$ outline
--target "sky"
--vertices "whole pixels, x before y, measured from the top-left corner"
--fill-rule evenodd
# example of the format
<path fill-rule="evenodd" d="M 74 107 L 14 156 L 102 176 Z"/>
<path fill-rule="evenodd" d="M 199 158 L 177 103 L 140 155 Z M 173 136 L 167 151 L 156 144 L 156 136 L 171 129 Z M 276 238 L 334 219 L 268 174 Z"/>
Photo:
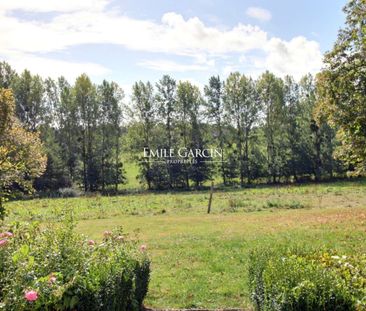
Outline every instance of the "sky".
<path fill-rule="evenodd" d="M 347 0 L 179 0 L 0 0 L 0 60 L 8 61 L 18 72 L 27 69 L 42 76 L 56 78 L 63 75 L 72 83 L 82 73 L 87 73 L 95 83 L 100 83 L 103 79 L 112 80 L 120 84 L 128 95 L 133 83 L 140 80 L 156 82 L 166 73 L 178 80 L 188 80 L 202 87 L 213 74 L 226 78 L 230 72 L 238 71 L 255 78 L 267 69 L 280 76 L 290 74 L 296 79 L 309 72 L 314 74 L 322 68 L 322 54 L 332 48 L 339 29 L 343 26 L 345 17 L 342 10 Z"/>

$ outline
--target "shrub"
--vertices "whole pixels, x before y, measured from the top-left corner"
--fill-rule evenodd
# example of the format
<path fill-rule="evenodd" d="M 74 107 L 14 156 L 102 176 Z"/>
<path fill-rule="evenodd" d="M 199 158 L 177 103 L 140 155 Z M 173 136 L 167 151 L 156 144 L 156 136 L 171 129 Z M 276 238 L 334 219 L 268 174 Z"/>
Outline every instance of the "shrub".
<path fill-rule="evenodd" d="M 15 224 L 7 229 L 12 232 L 12 236 L 3 236 L 0 248 L 0 309 L 9 310 L 109 310 L 131 311 L 140 310 L 147 291 L 150 270 L 149 261 L 144 250 L 138 250 L 135 243 L 123 236 L 121 230 L 106 234 L 102 242 L 98 243 L 91 240 L 87 241 L 84 237 L 75 233 L 72 221 L 68 220 L 57 225 Z"/>
<path fill-rule="evenodd" d="M 256 310 L 361 310 L 365 310 L 366 306 L 366 255 L 338 256 L 332 256 L 330 252 L 297 248 L 288 249 L 279 247 L 271 250 L 262 248 L 254 249 L 250 255 L 249 276 L 251 291 L 251 298 Z"/>
<path fill-rule="evenodd" d="M 303 203 L 296 201 L 291 201 L 289 202 L 277 200 L 268 200 L 263 206 L 263 208 L 276 208 L 281 209 L 279 208 L 288 209 L 298 209 L 305 208 L 305 206 Z"/>

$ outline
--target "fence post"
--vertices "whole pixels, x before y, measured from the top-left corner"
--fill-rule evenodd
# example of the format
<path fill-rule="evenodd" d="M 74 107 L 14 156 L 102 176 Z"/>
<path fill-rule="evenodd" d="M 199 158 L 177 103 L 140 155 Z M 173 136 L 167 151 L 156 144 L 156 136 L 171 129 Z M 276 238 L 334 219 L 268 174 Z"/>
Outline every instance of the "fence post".
<path fill-rule="evenodd" d="M 207 213 L 209 214 L 211 210 L 211 208 L 213 193 L 214 185 L 214 181 L 212 181 L 211 186 L 209 200 L 208 204 L 208 208 Z"/>

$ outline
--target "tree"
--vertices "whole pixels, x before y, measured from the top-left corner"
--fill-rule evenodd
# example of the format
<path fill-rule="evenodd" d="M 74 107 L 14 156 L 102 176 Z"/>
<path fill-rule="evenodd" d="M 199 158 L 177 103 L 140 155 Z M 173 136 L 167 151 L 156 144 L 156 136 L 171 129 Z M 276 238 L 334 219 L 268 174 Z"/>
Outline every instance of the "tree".
<path fill-rule="evenodd" d="M 8 63 L 4 62 L 0 62 L 0 88 L 10 89 L 13 85 L 16 78 L 17 78 L 17 74 L 16 73 L 11 67 Z"/>
<path fill-rule="evenodd" d="M 230 74 L 226 81 L 225 88 L 225 93 L 224 97 L 226 113 L 229 119 L 236 130 L 236 147 L 237 161 L 239 165 L 240 182 L 243 187 L 244 181 L 244 169 L 243 146 L 243 137 L 244 139 L 242 124 L 242 115 L 241 111 L 242 107 L 241 103 L 242 99 L 242 89 L 240 85 L 241 81 L 241 75 L 238 71 Z"/>
<path fill-rule="evenodd" d="M 225 95 L 224 97 L 226 113 L 229 119 L 236 129 L 236 148 L 238 157 L 240 180 L 241 185 L 243 187 L 245 176 L 250 184 L 250 152 L 249 148 L 251 136 L 251 131 L 253 126 L 258 119 L 261 105 L 254 81 L 237 72 L 229 74 L 225 86 Z"/>
<path fill-rule="evenodd" d="M 209 80 L 209 84 L 204 87 L 205 95 L 207 99 L 205 103 L 206 111 L 209 120 L 213 121 L 215 125 L 217 133 L 217 138 L 221 152 L 221 167 L 220 167 L 222 179 L 224 184 L 226 184 L 226 176 L 225 163 L 224 146 L 225 142 L 223 120 L 224 114 L 223 91 L 223 84 L 221 81 L 219 76 L 212 76 Z"/>
<path fill-rule="evenodd" d="M 243 75 L 241 80 L 242 94 L 242 126 L 244 133 L 244 173 L 246 174 L 249 184 L 251 181 L 251 169 L 250 164 L 251 162 L 249 146 L 250 144 L 252 128 L 259 119 L 259 113 L 261 110 L 261 104 L 259 95 L 257 91 L 255 82 L 251 78 L 247 78 Z"/>
<path fill-rule="evenodd" d="M 354 168 L 355 173 L 361 173 L 366 171 L 366 102 L 365 98 L 366 90 L 366 24 L 365 20 L 366 12 L 366 4 L 364 0 L 352 0 L 345 6 L 344 11 L 347 14 L 345 27 L 340 32 L 332 50 L 325 55 L 324 60 L 325 68 L 317 77 L 318 102 L 317 111 L 317 121 L 321 120 L 325 118 L 333 127 L 337 129 L 337 135 L 342 144 L 338 152 L 338 156 L 349 164 L 350 168 Z"/>
<path fill-rule="evenodd" d="M 156 98 L 158 105 L 158 114 L 164 123 L 165 129 L 165 149 L 170 150 L 173 146 L 173 125 L 174 119 L 176 112 L 176 101 L 177 103 L 176 94 L 176 81 L 169 76 L 165 74 L 163 77 L 156 85 L 158 92 Z M 173 185 L 173 165 L 167 163 L 167 168 L 169 176 L 169 187 L 171 188 Z"/>
<path fill-rule="evenodd" d="M 60 129 L 57 118 L 58 114 L 57 114 L 60 104 L 60 97 L 58 85 L 53 79 L 48 78 L 43 82 L 44 88 L 43 96 L 44 100 L 44 111 L 47 112 L 42 118 L 42 122 L 38 127 L 41 139 L 44 144 L 44 148 L 47 155 L 47 165 L 46 170 L 43 175 L 34 181 L 34 188 L 37 190 L 48 191 L 52 191 L 71 186 L 71 178 L 68 173 L 66 162 L 64 159 L 62 149 L 57 134 Z"/>
<path fill-rule="evenodd" d="M 179 82 L 177 90 L 177 104 L 180 117 L 179 124 L 183 147 L 189 149 L 194 149 L 203 150 L 206 144 L 203 135 L 201 122 L 199 118 L 200 109 L 203 103 L 203 99 L 198 87 L 192 84 L 188 81 Z M 210 168 L 208 164 L 209 159 L 205 159 L 199 156 L 192 159 L 191 163 L 186 163 L 182 164 L 182 171 L 185 177 L 186 188 L 189 188 L 189 180 L 192 179 L 195 183 L 196 188 L 205 180 L 209 179 L 211 174 Z"/>
<path fill-rule="evenodd" d="M 49 115 L 45 104 L 44 89 L 44 83 L 40 76 L 37 75 L 33 76 L 28 70 L 24 70 L 24 72 L 15 80 L 13 88 L 16 105 L 16 112 L 17 116 L 25 127 L 29 130 L 36 131 L 39 127 L 39 126 L 45 122 L 45 117 Z"/>
<path fill-rule="evenodd" d="M 122 163 L 120 157 L 120 143 L 121 133 L 122 111 L 121 105 L 124 95 L 123 91 L 115 82 L 108 83 L 105 79 L 98 88 L 98 98 L 100 113 L 99 118 L 99 124 L 101 135 L 100 149 L 101 163 L 101 183 L 103 193 L 106 185 L 113 184 L 116 192 L 118 191 L 118 184 L 124 181 L 122 167 Z"/>
<path fill-rule="evenodd" d="M 77 180 L 78 163 L 80 158 L 80 153 L 79 142 L 81 138 L 81 135 L 78 117 L 78 108 L 76 100 L 74 98 L 74 94 L 72 86 L 68 83 L 64 77 L 59 77 L 58 82 L 59 103 L 55 111 L 54 118 L 56 126 L 58 130 L 56 133 L 56 139 L 61 149 L 61 156 L 66 167 L 70 178 L 73 182 Z"/>
<path fill-rule="evenodd" d="M 83 183 L 85 191 L 94 191 L 98 189 L 99 175 L 97 156 L 95 151 L 96 145 L 96 132 L 98 112 L 98 106 L 96 100 L 96 89 L 86 74 L 84 74 L 77 78 L 73 91 L 74 91 L 74 99 L 76 103 L 81 134 L 81 155 L 83 166 Z"/>
<path fill-rule="evenodd" d="M 44 172 L 46 165 L 46 157 L 43 151 L 42 144 L 37 133 L 24 130 L 19 121 L 14 115 L 15 111 L 14 99 L 11 91 L 7 89 L 0 89 L 0 124 L 2 125 L 0 128 L 0 219 L 3 219 L 5 212 L 3 206 L 4 200 L 8 198 L 10 194 L 10 189 L 14 184 L 26 191 L 32 191 L 32 179 L 39 176 Z"/>
<path fill-rule="evenodd" d="M 266 141 L 268 173 L 274 183 L 277 182 L 277 177 L 280 177 L 284 167 L 284 161 L 286 141 L 284 126 L 285 122 L 283 91 L 283 81 L 271 73 L 267 71 L 260 78 L 258 82 L 258 89 L 264 109 L 264 116 L 265 120 L 264 129 Z"/>
<path fill-rule="evenodd" d="M 132 98 L 134 113 L 135 116 L 139 122 L 140 126 L 139 128 L 139 132 L 142 138 L 143 147 L 150 151 L 151 147 L 151 138 L 155 120 L 156 114 L 156 102 L 153 90 L 153 87 L 150 82 L 144 83 L 142 81 L 134 83 L 132 91 Z M 147 183 L 149 190 L 152 186 L 152 173 L 150 159 L 149 157 L 143 159 L 139 157 L 139 163 L 141 170 L 141 175 Z"/>

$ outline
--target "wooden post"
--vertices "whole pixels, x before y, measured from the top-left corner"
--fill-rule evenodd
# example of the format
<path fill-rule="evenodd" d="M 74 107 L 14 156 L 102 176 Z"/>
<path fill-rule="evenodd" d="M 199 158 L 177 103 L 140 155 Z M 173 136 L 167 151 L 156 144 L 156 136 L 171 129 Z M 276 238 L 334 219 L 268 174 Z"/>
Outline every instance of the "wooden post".
<path fill-rule="evenodd" d="M 213 194 L 214 185 L 214 181 L 212 181 L 211 186 L 209 200 L 207 213 L 209 214 L 211 210 L 211 206 Z"/>

